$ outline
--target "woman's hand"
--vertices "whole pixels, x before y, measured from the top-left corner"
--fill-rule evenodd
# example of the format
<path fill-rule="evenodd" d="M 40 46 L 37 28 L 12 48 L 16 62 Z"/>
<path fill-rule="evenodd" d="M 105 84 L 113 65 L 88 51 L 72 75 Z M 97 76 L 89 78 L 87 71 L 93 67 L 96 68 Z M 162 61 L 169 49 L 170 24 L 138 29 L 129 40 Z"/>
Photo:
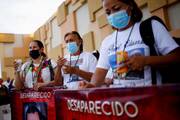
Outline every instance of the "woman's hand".
<path fill-rule="evenodd" d="M 66 74 L 74 74 L 76 70 L 76 68 L 74 67 L 72 67 L 68 65 L 63 65 L 62 69 L 65 75 Z"/>
<path fill-rule="evenodd" d="M 109 78 L 105 78 L 105 85 L 110 86 L 112 83 L 113 85 L 113 79 Z"/>
<path fill-rule="evenodd" d="M 20 69 L 22 65 L 22 61 L 15 60 L 13 63 L 15 72 L 20 72 L 22 70 Z"/>
<path fill-rule="evenodd" d="M 133 56 L 129 58 L 128 58 L 126 62 L 125 63 L 129 68 L 130 69 L 134 71 L 136 70 L 141 71 L 143 70 L 145 65 L 146 65 L 146 57 L 144 56 Z"/>
<path fill-rule="evenodd" d="M 79 84 L 78 89 L 93 88 L 96 87 L 96 86 L 89 82 L 85 81 L 81 81 Z"/>
<path fill-rule="evenodd" d="M 57 65 L 59 68 L 62 68 L 63 64 L 64 66 L 67 61 L 65 58 L 58 56 Z"/>
<path fill-rule="evenodd" d="M 19 65 L 18 64 L 15 60 L 13 63 L 14 67 L 14 70 L 17 71 Z"/>
<path fill-rule="evenodd" d="M 47 83 L 35 83 L 33 87 L 34 90 L 38 91 L 40 88 L 48 86 L 45 84 Z"/>

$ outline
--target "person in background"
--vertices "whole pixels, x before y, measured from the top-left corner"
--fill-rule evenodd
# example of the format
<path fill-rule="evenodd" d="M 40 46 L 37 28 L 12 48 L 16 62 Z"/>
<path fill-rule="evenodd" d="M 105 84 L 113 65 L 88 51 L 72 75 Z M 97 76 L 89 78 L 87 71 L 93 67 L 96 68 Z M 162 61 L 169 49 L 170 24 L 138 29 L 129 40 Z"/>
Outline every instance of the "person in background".
<path fill-rule="evenodd" d="M 165 65 L 168 65 L 172 63 L 178 63 L 180 60 L 179 56 L 180 54 L 180 47 L 175 42 L 172 38 L 169 33 L 163 25 L 159 22 L 155 20 L 152 21 L 152 26 L 155 39 L 155 45 L 158 53 L 162 54 L 162 56 L 150 56 L 149 48 L 143 41 L 141 37 L 139 29 L 142 17 L 142 13 L 140 9 L 137 5 L 134 0 L 102 0 L 104 10 L 105 10 L 109 24 L 116 30 L 112 34 L 108 36 L 103 40 L 100 50 L 100 57 L 97 65 L 96 70 L 90 82 L 81 82 L 79 88 L 98 87 L 104 83 L 105 77 L 109 68 L 111 67 L 113 72 L 113 80 L 118 80 L 119 82 L 118 84 L 123 87 L 151 86 L 152 82 L 151 71 L 151 67 L 161 67 Z M 161 79 L 161 75 L 157 75 L 157 80 Z"/>
<path fill-rule="evenodd" d="M 7 80 L 6 80 L 1 84 L 7 87 L 5 88 L 7 88 L 9 92 L 14 88 L 14 82 L 13 84 L 14 80 L 13 78 L 11 81 L 10 77 L 7 77 Z"/>
<path fill-rule="evenodd" d="M 44 52 L 43 53 L 44 47 L 41 41 L 37 40 L 32 40 L 34 41 L 30 42 L 29 49 L 30 60 L 26 62 L 21 66 L 20 65 L 17 61 L 14 62 L 15 74 L 15 87 L 16 89 L 29 88 L 33 88 L 36 90 L 40 88 L 40 87 L 53 86 L 59 85 L 60 83 L 59 79 L 55 80 L 54 79 L 54 75 L 56 72 L 56 66 L 57 66 L 56 62 L 50 59 L 48 59 Z"/>
<path fill-rule="evenodd" d="M 8 89 L 9 87 L 9 85 L 11 81 L 10 77 L 7 77 L 7 78 L 2 84 L 6 86 Z"/>
<path fill-rule="evenodd" d="M 4 79 L 0 78 L 0 88 L 3 84 L 3 80 Z"/>
<path fill-rule="evenodd" d="M 9 91 L 13 90 L 15 87 L 14 83 L 14 79 L 13 77 L 10 81 L 9 86 Z"/>
<path fill-rule="evenodd" d="M 97 61 L 96 57 L 91 53 L 87 52 L 83 52 L 83 41 L 81 37 L 78 32 L 74 31 L 67 33 L 64 37 L 65 42 L 67 45 L 67 49 L 69 53 L 69 54 L 64 57 L 59 57 L 58 62 L 57 60 L 58 68 L 58 74 L 56 74 L 55 79 L 61 78 L 60 79 L 61 83 L 67 87 L 69 89 L 77 89 L 80 81 L 90 81 L 91 78 L 93 73 L 94 72 L 96 67 Z"/>

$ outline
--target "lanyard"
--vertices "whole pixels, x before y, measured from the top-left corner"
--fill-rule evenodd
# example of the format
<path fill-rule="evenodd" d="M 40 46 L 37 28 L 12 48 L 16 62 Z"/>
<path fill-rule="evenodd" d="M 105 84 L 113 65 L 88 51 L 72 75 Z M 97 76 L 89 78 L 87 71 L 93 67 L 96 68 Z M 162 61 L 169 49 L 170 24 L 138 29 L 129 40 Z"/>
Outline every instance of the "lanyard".
<path fill-rule="evenodd" d="M 124 43 L 124 47 L 123 50 L 124 52 L 126 47 L 128 42 L 129 42 L 130 38 L 131 35 L 134 27 L 134 25 L 133 25 L 127 39 L 125 45 Z M 116 32 L 115 45 L 115 53 L 117 53 L 117 41 L 118 33 L 118 29 Z"/>
<path fill-rule="evenodd" d="M 134 24 L 131 29 L 127 39 L 124 45 L 123 52 L 124 52 L 129 41 L 134 27 Z M 118 35 L 118 31 L 116 32 L 115 45 L 115 54 L 118 54 L 117 53 L 117 43 Z M 113 78 L 119 76 L 117 74 L 113 74 Z M 115 71 L 112 72 L 115 73 Z M 117 56 L 118 55 L 116 55 L 116 56 Z"/>
<path fill-rule="evenodd" d="M 80 55 L 78 55 L 78 59 L 76 61 L 74 65 L 75 68 L 79 60 Z M 69 82 L 71 80 L 72 74 L 70 72 Z M 72 63 L 71 62 L 71 54 L 70 57 L 70 67 Z"/>
<path fill-rule="evenodd" d="M 78 59 L 76 61 L 74 65 L 76 67 L 77 64 L 79 59 L 80 55 L 78 55 Z M 70 67 L 71 65 L 71 54 L 70 56 Z"/>
<path fill-rule="evenodd" d="M 43 65 L 44 61 L 44 57 L 42 57 L 41 60 L 40 64 L 36 70 L 34 70 L 35 67 L 34 66 L 32 61 L 32 69 L 31 70 L 32 74 L 32 78 L 33 84 L 37 83 L 38 82 L 43 82 L 41 81 L 40 80 L 41 76 L 41 72 Z M 33 76 L 33 69 L 34 71 L 35 72 Z"/>

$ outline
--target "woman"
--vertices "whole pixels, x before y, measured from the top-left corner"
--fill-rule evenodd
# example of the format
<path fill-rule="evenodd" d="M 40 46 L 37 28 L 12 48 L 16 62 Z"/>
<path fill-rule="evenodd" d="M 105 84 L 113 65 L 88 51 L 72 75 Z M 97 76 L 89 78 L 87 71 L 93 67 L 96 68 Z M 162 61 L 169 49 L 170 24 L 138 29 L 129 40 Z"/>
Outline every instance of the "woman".
<path fill-rule="evenodd" d="M 56 66 L 57 66 L 56 62 L 54 62 L 50 59 L 48 59 L 44 52 L 43 53 L 44 47 L 41 41 L 37 40 L 34 40 L 30 43 L 29 48 L 29 53 L 31 60 L 25 63 L 18 69 L 19 65 L 16 61 L 14 64 L 15 68 L 15 85 L 16 89 L 29 88 L 33 88 L 37 90 L 38 88 L 48 86 L 59 85 L 60 83 L 60 81 L 56 80 L 54 80 L 54 75 Z"/>
<path fill-rule="evenodd" d="M 83 52 L 83 41 L 81 37 L 78 32 L 74 31 L 67 33 L 64 37 L 65 42 L 67 45 L 67 49 L 69 53 L 69 55 L 67 55 L 63 58 L 64 57 L 59 57 L 58 62 L 58 73 L 56 74 L 55 79 L 58 78 L 60 78 L 61 84 L 63 81 L 63 85 L 64 85 L 69 89 L 77 89 L 80 81 L 81 81 L 85 80 L 90 81 L 91 78 L 96 66 L 97 61 L 95 56 L 91 53 L 87 52 Z"/>
<path fill-rule="evenodd" d="M 109 23 L 116 31 L 107 37 L 105 39 L 102 43 L 100 51 L 100 57 L 94 74 L 90 83 L 86 82 L 81 82 L 80 88 L 92 87 L 96 87 L 100 86 L 104 83 L 104 79 L 109 68 L 111 67 L 113 71 L 113 75 L 114 83 L 118 83 L 120 86 L 125 87 L 147 86 L 151 85 L 152 81 L 151 76 L 151 71 L 150 67 L 160 67 L 164 65 L 167 65 L 173 62 L 180 62 L 179 56 L 180 52 L 179 51 L 179 47 L 171 37 L 166 29 L 162 24 L 157 21 L 153 20 L 152 22 L 152 26 L 155 39 L 155 46 L 158 52 L 164 56 L 150 56 L 149 47 L 145 45 L 142 39 L 139 31 L 139 27 L 141 22 L 142 16 L 142 12 L 138 7 L 134 0 L 102 0 L 103 4 L 107 17 Z M 157 75 L 158 82 L 159 80 L 160 82 L 161 76 Z"/>

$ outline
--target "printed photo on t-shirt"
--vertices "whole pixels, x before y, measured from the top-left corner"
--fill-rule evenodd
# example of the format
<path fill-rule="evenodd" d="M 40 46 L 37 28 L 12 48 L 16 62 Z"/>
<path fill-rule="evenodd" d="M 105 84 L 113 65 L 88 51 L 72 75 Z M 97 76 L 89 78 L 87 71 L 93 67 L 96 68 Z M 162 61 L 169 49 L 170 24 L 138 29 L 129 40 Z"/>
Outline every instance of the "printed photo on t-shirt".
<path fill-rule="evenodd" d="M 125 80 L 137 80 L 144 79 L 144 70 L 140 71 L 133 71 L 129 69 L 128 70 L 126 74 Z M 120 66 L 117 61 L 118 57 L 117 59 L 117 53 L 121 53 L 123 51 L 116 51 L 118 52 L 113 51 L 109 54 L 108 59 L 109 57 L 109 63 L 113 71 L 117 71 L 115 70 Z M 137 56 L 145 56 L 145 53 L 144 48 L 134 48 L 126 51 L 128 55 L 128 57 Z"/>
<path fill-rule="evenodd" d="M 141 71 L 133 71 L 129 70 L 126 76 L 126 80 L 137 80 L 144 79 L 144 69 Z M 130 57 L 135 56 L 145 56 L 144 48 L 135 48 L 137 49 L 133 49 L 129 51 L 126 52 L 128 52 L 128 56 Z"/>

